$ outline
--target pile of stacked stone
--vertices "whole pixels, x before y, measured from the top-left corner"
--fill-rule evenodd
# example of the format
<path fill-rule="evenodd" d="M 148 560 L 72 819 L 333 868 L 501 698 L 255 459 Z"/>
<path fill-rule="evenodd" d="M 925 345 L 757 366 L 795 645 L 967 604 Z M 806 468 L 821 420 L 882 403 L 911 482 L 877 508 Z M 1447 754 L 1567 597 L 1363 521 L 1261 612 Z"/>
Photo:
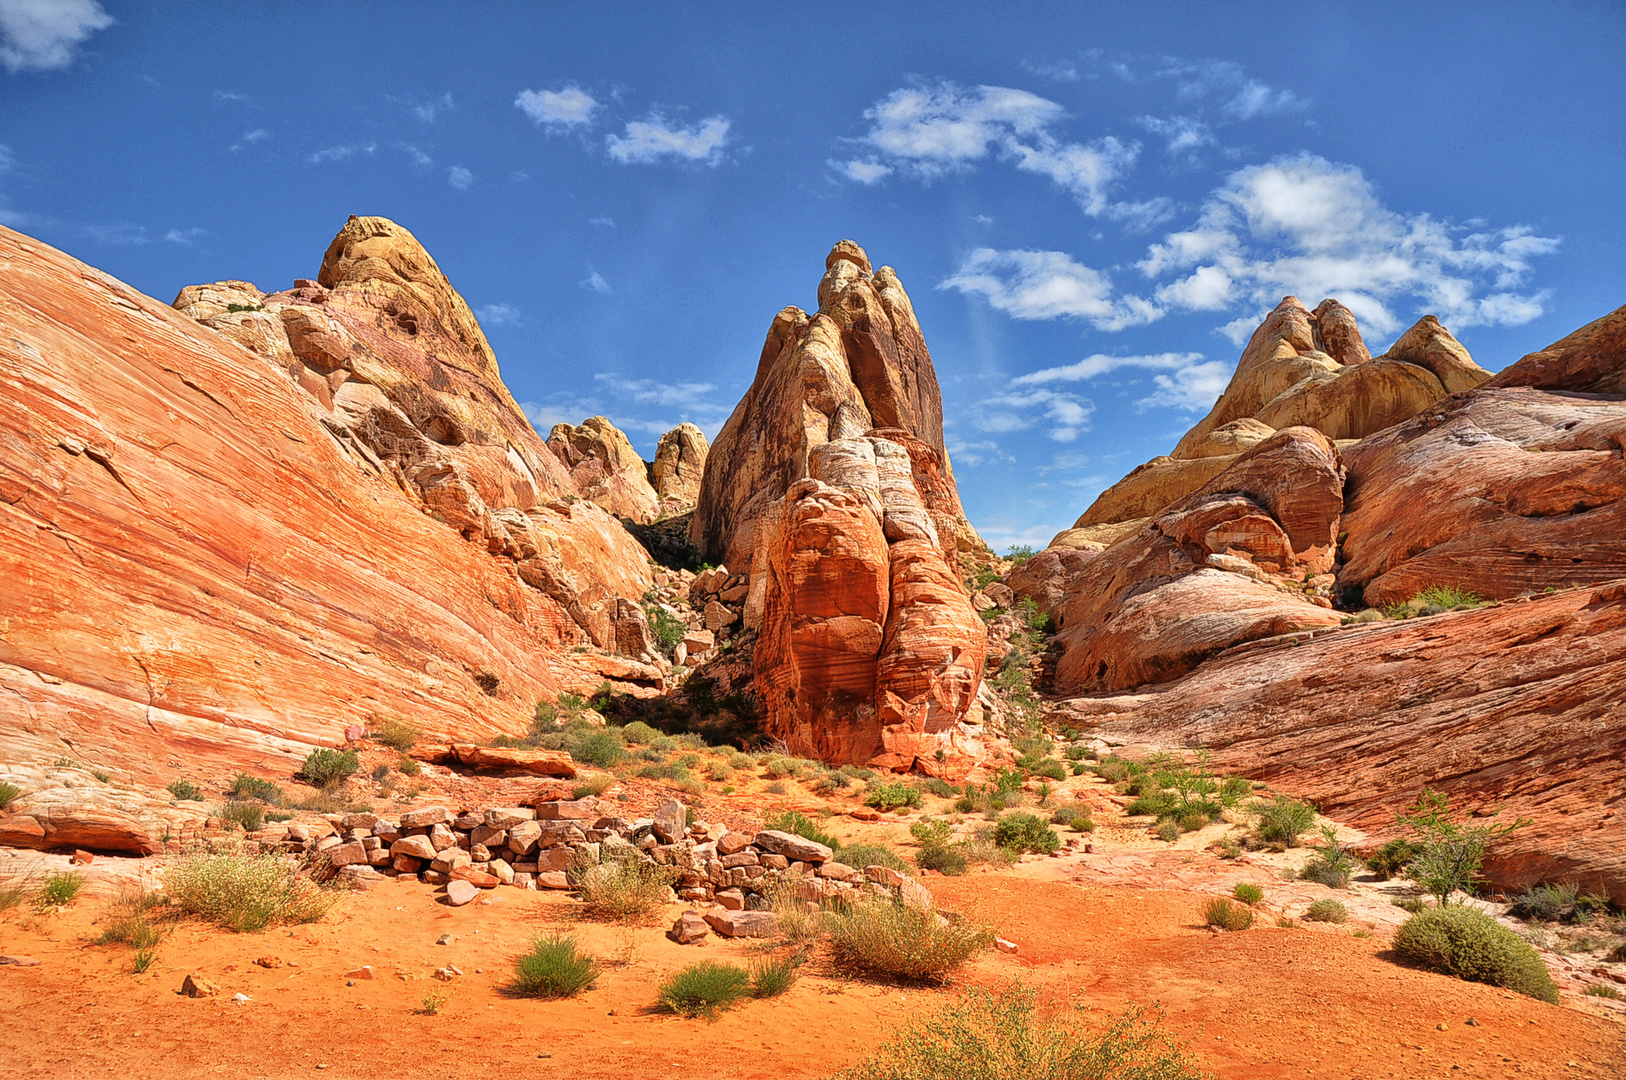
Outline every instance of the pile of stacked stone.
<path fill-rule="evenodd" d="M 697 628 L 712 634 L 717 642 L 725 640 L 742 626 L 743 611 L 750 591 L 750 580 L 748 576 L 731 574 L 725 565 L 697 574 L 688 589 L 688 604 L 696 614 Z"/>
<path fill-rule="evenodd" d="M 572 889 L 571 870 L 615 859 L 634 859 L 671 867 L 677 899 L 721 906 L 712 927 L 729 936 L 757 936 L 771 928 L 769 893 L 780 881 L 793 881 L 796 898 L 814 904 L 841 897 L 894 896 L 929 907 L 931 894 L 910 878 L 885 866 L 852 867 L 836 860 L 830 847 L 784 831 L 736 832 L 716 823 L 690 822 L 688 810 L 677 800 L 663 801 L 652 817 L 634 820 L 602 813 L 597 799 L 539 801 L 532 807 L 503 807 L 455 812 L 439 805 L 407 811 L 393 818 L 368 813 L 328 814 L 324 826 L 301 824 L 274 825 L 249 835 L 251 850 L 315 855 L 322 872 L 363 887 L 387 877 L 414 877 L 428 885 L 444 885 L 449 903 L 468 904 L 482 890 L 505 885 L 525 889 Z"/>

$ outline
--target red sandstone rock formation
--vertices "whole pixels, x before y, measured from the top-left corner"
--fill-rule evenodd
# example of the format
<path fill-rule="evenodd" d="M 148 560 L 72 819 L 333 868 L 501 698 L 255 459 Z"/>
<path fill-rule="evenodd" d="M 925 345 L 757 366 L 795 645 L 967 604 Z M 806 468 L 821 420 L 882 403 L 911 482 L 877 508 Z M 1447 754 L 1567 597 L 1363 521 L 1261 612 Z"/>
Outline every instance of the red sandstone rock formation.
<path fill-rule="evenodd" d="M 646 557 L 610 516 L 587 503 L 564 504 L 571 482 L 511 402 L 466 307 L 403 229 L 355 218 L 324 261 L 325 284 L 269 296 L 239 284 L 199 287 L 180 298 L 228 337 L 46 246 L 4 229 L 0 236 L 0 634 L 0 756 L 15 762 L 74 758 L 119 765 L 138 777 L 171 779 L 177 757 L 202 767 L 278 769 L 373 716 L 404 719 L 445 738 L 478 739 L 524 729 L 536 701 L 602 677 L 570 644 L 614 640 L 616 602 L 648 588 Z"/>
<path fill-rule="evenodd" d="M 1077 521 L 1074 530 L 1149 517 L 1217 476 L 1238 454 L 1276 430 L 1292 426 L 1312 426 L 1335 441 L 1356 440 L 1411 417 L 1450 392 L 1468 389 L 1491 377 L 1432 316 L 1425 316 L 1380 357 L 1370 357 L 1351 313 L 1335 300 L 1324 300 L 1312 313 L 1290 295 L 1260 325 L 1244 350 L 1229 385 L 1208 416 L 1189 431 L 1170 454 L 1142 465 L 1101 495 Z"/>
<path fill-rule="evenodd" d="M 768 504 L 784 496 L 795 482 L 809 476 L 808 454 L 821 443 L 859 437 L 876 428 L 899 428 L 924 443 L 934 454 L 943 478 L 942 507 L 954 520 L 954 536 L 967 549 L 983 547 L 960 508 L 942 432 L 941 402 L 935 372 L 907 295 L 890 266 L 871 274 L 868 256 L 852 241 L 842 241 L 830 253 L 819 289 L 819 310 L 812 316 L 793 306 L 778 313 L 770 327 L 753 383 L 710 449 L 690 535 L 697 549 L 738 571 L 752 564 L 758 518 Z"/>
<path fill-rule="evenodd" d="M 648 478 L 648 466 L 636 453 L 627 437 L 605 417 L 595 415 L 578 426 L 560 423 L 553 426 L 546 445 L 567 468 L 579 494 L 614 515 L 644 524 L 654 521 L 660 514 L 659 500 Z"/>
<path fill-rule="evenodd" d="M 1526 356 L 1497 375 L 1488 385 L 1492 387 L 1526 387 L 1626 395 L 1626 307 L 1621 307 L 1540 351 Z"/>
<path fill-rule="evenodd" d="M 705 464 L 711 447 L 703 432 L 692 423 L 684 423 L 663 435 L 659 441 L 655 458 L 649 465 L 649 481 L 654 489 L 663 513 L 675 514 L 692 510 L 698 500 Z"/>
<path fill-rule="evenodd" d="M 1352 626 L 1294 640 L 1240 647 L 1149 693 L 1079 699 L 1066 704 L 1071 723 L 1132 743 L 1209 747 L 1215 768 L 1267 781 L 1280 790 L 1315 801 L 1325 813 L 1384 838 L 1395 834 L 1394 819 L 1427 785 L 1447 794 L 1458 811 L 1532 817 L 1534 824 L 1495 844 L 1486 868 L 1494 881 L 1511 890 L 1546 881 L 1572 881 L 1626 904 L 1626 815 L 1621 814 L 1621 764 L 1626 750 L 1626 581 L 1422 619 Z"/>
<path fill-rule="evenodd" d="M 1063 653 L 1056 666 L 1055 685 L 1062 693 L 1115 690 L 1177 678 L 1219 651 L 1255 638 L 1338 624 L 1341 620 L 1324 598 L 1318 604 L 1304 594 L 1304 581 L 1320 575 L 1330 585 L 1341 511 L 1344 474 L 1331 440 L 1309 428 L 1289 428 L 1256 445 L 1210 483 L 1166 509 L 1138 533 L 1096 554 L 1079 552 L 1057 559 L 1056 572 L 1070 575 L 1065 581 L 1041 586 L 1066 597 L 1053 607 Z"/>

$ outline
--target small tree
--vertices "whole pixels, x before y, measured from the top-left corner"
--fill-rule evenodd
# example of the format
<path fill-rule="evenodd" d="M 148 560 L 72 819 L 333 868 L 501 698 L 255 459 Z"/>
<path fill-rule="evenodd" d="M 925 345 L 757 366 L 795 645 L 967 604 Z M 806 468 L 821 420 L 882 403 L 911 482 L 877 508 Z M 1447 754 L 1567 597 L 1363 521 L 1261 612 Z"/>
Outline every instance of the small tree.
<path fill-rule="evenodd" d="M 1528 818 L 1521 818 L 1509 823 L 1498 823 L 1493 819 L 1483 823 L 1465 823 L 1454 820 L 1447 796 L 1426 787 L 1413 807 L 1397 818 L 1398 823 L 1415 833 L 1417 852 L 1403 873 L 1443 906 L 1448 905 L 1450 895 L 1457 890 L 1467 891 L 1480 880 L 1479 872 L 1491 842 L 1533 822 Z"/>

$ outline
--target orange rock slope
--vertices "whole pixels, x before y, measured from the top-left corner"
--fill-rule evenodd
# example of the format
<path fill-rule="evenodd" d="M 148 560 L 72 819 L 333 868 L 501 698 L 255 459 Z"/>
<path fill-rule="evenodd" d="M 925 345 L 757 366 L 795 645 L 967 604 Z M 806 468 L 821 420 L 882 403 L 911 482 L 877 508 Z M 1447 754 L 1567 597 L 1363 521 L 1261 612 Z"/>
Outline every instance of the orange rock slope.
<path fill-rule="evenodd" d="M 597 682 L 601 673 L 566 646 L 613 642 L 618 603 L 648 587 L 647 557 L 607 514 L 585 502 L 566 503 L 571 481 L 513 405 L 469 310 L 410 234 L 381 219 L 351 219 L 323 262 L 322 282 L 271 296 L 235 282 L 187 290 L 177 302 L 220 332 L 42 244 L 0 229 L 0 703 L 0 755 L 9 761 L 114 760 L 136 777 L 170 778 L 179 764 L 276 768 L 371 718 L 397 717 L 451 739 L 522 729 L 538 698 Z"/>

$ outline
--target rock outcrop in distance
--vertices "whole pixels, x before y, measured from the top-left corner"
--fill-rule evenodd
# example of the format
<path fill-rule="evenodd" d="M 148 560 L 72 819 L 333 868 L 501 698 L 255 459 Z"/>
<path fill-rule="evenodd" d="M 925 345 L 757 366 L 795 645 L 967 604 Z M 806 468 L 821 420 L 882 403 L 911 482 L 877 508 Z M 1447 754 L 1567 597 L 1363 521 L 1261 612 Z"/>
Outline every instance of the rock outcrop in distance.
<path fill-rule="evenodd" d="M 772 323 L 753 384 L 711 447 L 690 532 L 696 546 L 737 572 L 750 568 L 745 624 L 757 633 L 754 680 L 767 732 L 797 753 L 829 761 L 958 776 L 969 770 L 980 752 L 973 725 L 986 652 L 986 631 L 958 578 L 956 553 L 983 547 L 962 512 L 943 442 L 940 399 L 935 373 L 907 295 L 890 267 L 874 272 L 863 250 L 844 240 L 829 254 L 814 316 L 788 307 Z"/>
<path fill-rule="evenodd" d="M 694 424 L 685 422 L 663 435 L 659 441 L 655 458 L 648 466 L 648 477 L 663 514 L 676 514 L 693 510 L 698 501 L 705 464 L 709 455 L 710 445 L 704 433 Z"/>
<path fill-rule="evenodd" d="M 641 524 L 650 523 L 660 516 L 660 501 L 648 477 L 649 466 L 636 453 L 626 435 L 603 416 L 593 416 L 577 426 L 561 423 L 553 426 L 546 445 L 567 469 L 579 494 L 614 515 Z"/>
<path fill-rule="evenodd" d="M 1475 387 L 1491 377 L 1432 315 L 1424 317 L 1399 338 L 1386 354 L 1371 358 L 1351 312 L 1335 300 L 1324 300 L 1312 313 L 1295 297 L 1287 296 L 1253 334 L 1224 393 L 1207 416 L 1182 438 L 1171 454 L 1145 463 L 1102 494 L 1070 529 L 1052 541 L 1053 548 L 1097 541 L 1113 542 L 1124 533 L 1107 527 L 1148 518 L 1199 488 L 1235 462 L 1238 455 L 1280 429 L 1292 426 L 1312 426 L 1340 445 L 1406 420 L 1446 394 Z"/>
<path fill-rule="evenodd" d="M 0 694 L 8 701 L 0 748 L 6 760 L 100 759 L 162 781 L 181 757 L 205 767 L 274 769 L 374 718 L 402 718 L 443 739 L 465 741 L 524 729 L 537 700 L 608 677 L 656 686 L 660 669 L 605 652 L 651 582 L 646 555 L 607 512 L 574 497 L 573 482 L 513 403 L 469 308 L 407 230 L 379 218 L 351 218 L 326 254 L 318 279 L 270 296 L 241 281 L 183 289 L 175 310 L 45 245 L 0 229 Z"/>

